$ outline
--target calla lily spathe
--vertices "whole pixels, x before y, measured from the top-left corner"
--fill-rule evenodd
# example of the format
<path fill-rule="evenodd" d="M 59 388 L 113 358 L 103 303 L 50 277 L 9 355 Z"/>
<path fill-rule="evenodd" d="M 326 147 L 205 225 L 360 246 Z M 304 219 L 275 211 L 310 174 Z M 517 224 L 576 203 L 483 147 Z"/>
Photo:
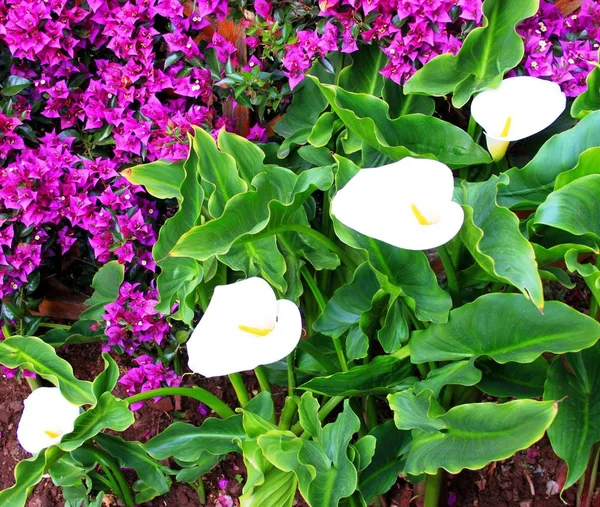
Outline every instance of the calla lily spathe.
<path fill-rule="evenodd" d="M 460 205 L 452 201 L 454 186 L 454 180 L 452 172 L 447 166 L 437 161 L 407 157 L 395 163 L 380 167 L 363 169 L 336 194 L 332 202 L 332 214 L 342 223 L 360 233 L 400 248 L 411 250 L 423 250 L 437 247 L 446 243 L 458 233 L 464 220 L 464 214 Z"/>
<path fill-rule="evenodd" d="M 286 300 L 277 300 L 274 291 L 264 279 L 253 277 L 236 283 L 216 287 L 208 308 L 187 343 L 190 370 L 208 377 L 221 376 L 246 370 L 278 361 L 292 352 L 298 343 L 302 332 L 302 324 L 299 309 L 293 302 Z"/>
<path fill-rule="evenodd" d="M 69 402 L 56 387 L 40 387 L 32 392 L 24 401 L 24 407 L 17 431 L 17 438 L 21 446 L 30 453 L 36 454 L 46 448 L 61 442 L 63 436 L 73 431 L 75 421 L 80 414 L 80 407 Z"/>
<path fill-rule="evenodd" d="M 488 149 L 495 162 L 503 158 L 510 142 L 526 138 L 543 130 L 552 124 L 566 108 L 566 97 L 558 84 L 545 80 L 528 76 L 522 76 L 504 79 L 498 88 L 486 90 L 477 95 L 472 102 L 471 113 L 476 122 L 484 129 L 486 137 Z"/>

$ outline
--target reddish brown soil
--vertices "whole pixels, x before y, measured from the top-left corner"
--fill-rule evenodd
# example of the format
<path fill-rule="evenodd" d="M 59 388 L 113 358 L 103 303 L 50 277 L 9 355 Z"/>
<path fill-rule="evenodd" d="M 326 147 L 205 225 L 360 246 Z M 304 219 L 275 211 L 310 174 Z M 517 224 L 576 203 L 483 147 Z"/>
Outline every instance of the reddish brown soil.
<path fill-rule="evenodd" d="M 560 482 L 565 473 L 564 464 L 553 454 L 548 441 L 544 439 L 527 451 L 522 452 L 508 460 L 491 465 L 480 471 L 466 471 L 448 479 L 449 502 L 440 502 L 441 506 L 468 507 L 560 507 L 564 505 L 557 495 L 546 495 L 549 481 Z M 16 439 L 16 428 L 20 415 L 23 400 L 29 393 L 27 383 L 1 379 L 0 387 L 0 489 L 10 487 L 14 480 L 13 473 L 16 463 L 28 456 L 20 447 Z M 199 425 L 204 418 L 197 412 L 198 404 L 195 400 L 174 398 L 148 405 L 136 413 L 136 421 L 123 435 L 124 439 L 146 441 L 169 425 L 177 417 Z M 241 494 L 245 469 L 240 455 L 234 453 L 215 467 L 204 479 L 207 501 L 205 505 L 213 507 L 219 495 L 229 495 L 237 506 Z M 77 378 L 91 379 L 101 371 L 103 366 L 99 344 L 81 346 L 70 346 L 60 354 L 72 363 Z M 187 484 L 175 484 L 170 493 L 147 504 L 143 507 L 189 507 L 201 505 L 195 490 Z M 383 501 L 389 506 L 406 507 L 419 507 L 419 500 L 413 498 L 419 494 L 419 485 L 413 486 L 400 479 Z M 64 503 L 61 493 L 47 478 L 30 495 L 28 507 L 62 507 Z M 224 379 L 202 379 L 186 376 L 186 383 L 202 385 L 235 407 L 235 394 Z M 255 379 L 249 374 L 246 378 L 248 387 L 251 391 L 257 388 Z M 574 492 L 570 489 L 564 497 L 568 505 L 574 505 Z M 123 370 L 130 366 L 128 358 L 118 357 L 118 362 Z M 219 490 L 219 479 L 229 479 L 227 490 Z M 276 392 L 274 397 L 278 406 L 282 404 L 284 392 Z M 119 502 L 106 498 L 106 506 L 119 506 Z"/>

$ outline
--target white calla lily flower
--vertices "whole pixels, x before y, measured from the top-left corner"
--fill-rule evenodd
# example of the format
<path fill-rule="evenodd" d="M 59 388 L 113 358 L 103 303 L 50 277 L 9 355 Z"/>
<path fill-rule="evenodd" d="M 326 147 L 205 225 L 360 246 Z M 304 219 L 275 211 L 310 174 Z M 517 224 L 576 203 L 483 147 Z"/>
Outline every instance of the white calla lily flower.
<path fill-rule="evenodd" d="M 58 387 L 41 387 L 34 390 L 24 401 L 24 407 L 17 431 L 17 438 L 21 446 L 29 453 L 36 454 L 46 448 L 61 442 L 63 436 L 73 431 L 75 421 L 80 414 L 80 407 L 68 401 L 61 393 Z"/>
<path fill-rule="evenodd" d="M 510 142 L 520 140 L 536 134 L 551 125 L 560 115 L 566 107 L 566 96 L 561 90 L 559 85 L 550 81 L 528 76 L 521 76 L 504 79 L 498 88 L 485 90 L 478 94 L 473 100 L 471 107 L 471 113 L 474 119 L 484 130 L 486 137 L 488 149 L 494 161 L 498 161 L 503 158 Z"/>
<path fill-rule="evenodd" d="M 332 203 L 332 214 L 343 224 L 360 233 L 400 248 L 411 250 L 423 250 L 438 247 L 448 242 L 459 232 L 465 216 L 460 205 L 452 201 L 454 186 L 453 172 L 447 166 L 437 161 L 426 159 L 418 159 L 407 157 L 395 163 L 380 167 L 363 169 L 344 186 L 334 197 Z"/>
<path fill-rule="evenodd" d="M 297 306 L 290 300 L 277 300 L 274 291 L 264 279 L 253 277 L 235 283 L 216 287 L 208 308 L 187 343 L 190 370 L 208 377 L 222 376 L 251 369 L 278 361 L 291 353 L 299 342 L 302 331 L 301 315 Z"/>

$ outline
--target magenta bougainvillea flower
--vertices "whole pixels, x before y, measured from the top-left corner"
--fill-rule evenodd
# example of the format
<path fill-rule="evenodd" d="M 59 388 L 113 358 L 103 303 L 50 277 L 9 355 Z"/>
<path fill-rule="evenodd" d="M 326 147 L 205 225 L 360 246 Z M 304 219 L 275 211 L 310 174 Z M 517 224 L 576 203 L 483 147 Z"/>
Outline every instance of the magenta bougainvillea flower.
<path fill-rule="evenodd" d="M 124 389 L 129 396 L 164 387 L 175 387 L 181 385 L 181 378 L 172 370 L 167 367 L 161 362 L 145 354 L 139 356 L 134 359 L 138 366 L 128 370 L 128 372 L 119 379 L 119 383 Z M 135 411 L 139 410 L 143 406 L 143 402 L 131 403 L 130 408 Z M 154 401 L 161 400 L 158 396 Z"/>
<path fill-rule="evenodd" d="M 121 285 L 117 300 L 106 305 L 103 319 L 106 324 L 105 333 L 109 341 L 103 346 L 103 350 L 107 351 L 114 347 L 118 347 L 131 356 L 143 343 L 151 347 L 153 343 L 161 345 L 165 339 L 170 329 L 165 317 L 155 309 L 157 302 L 157 293 L 153 288 L 144 292 L 139 289 L 140 285 L 125 282 Z"/>

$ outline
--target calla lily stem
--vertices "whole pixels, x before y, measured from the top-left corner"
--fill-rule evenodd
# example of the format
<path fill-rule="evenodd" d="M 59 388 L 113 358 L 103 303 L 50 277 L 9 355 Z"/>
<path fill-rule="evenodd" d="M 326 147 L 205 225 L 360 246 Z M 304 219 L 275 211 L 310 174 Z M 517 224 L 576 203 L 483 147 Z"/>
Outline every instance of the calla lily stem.
<path fill-rule="evenodd" d="M 128 484 L 118 465 L 111 456 L 97 447 L 90 445 L 85 445 L 84 448 L 92 454 L 106 472 L 110 471 L 114 483 L 118 486 L 118 490 L 116 492 L 127 507 L 135 507 L 135 501 Z"/>
<path fill-rule="evenodd" d="M 455 268 L 450 255 L 445 246 L 441 246 L 437 248 L 440 259 L 442 263 L 447 277 L 448 287 L 451 296 L 455 306 L 460 306 L 462 302 L 458 280 Z"/>
<path fill-rule="evenodd" d="M 170 387 L 166 388 L 161 388 L 144 392 L 124 399 L 128 404 L 153 398 L 159 396 L 177 396 L 175 395 L 186 396 L 198 400 L 210 408 L 222 418 L 227 418 L 236 415 L 234 411 L 220 399 L 208 391 L 199 387 L 188 388 L 180 387 Z"/>
<path fill-rule="evenodd" d="M 319 308 L 319 312 L 322 313 L 325 309 L 326 305 L 326 301 L 314 279 L 305 265 L 300 270 L 301 275 L 312 293 Z M 332 338 L 334 346 L 342 371 L 348 371 L 348 367 L 341 342 L 338 338 Z"/>
<path fill-rule="evenodd" d="M 241 406 L 244 407 L 250 400 L 247 390 L 240 373 L 233 373 L 228 375 L 230 381 L 236 393 L 236 395 Z"/>
<path fill-rule="evenodd" d="M 443 469 L 439 469 L 435 475 L 431 475 L 427 474 L 425 480 L 425 490 L 424 507 L 439 507 L 439 499 L 441 491 L 442 486 L 442 482 L 445 477 L 445 472 Z"/>
<path fill-rule="evenodd" d="M 39 378 L 35 377 L 25 377 L 25 379 L 29 386 L 32 392 L 33 391 L 42 386 L 40 381 Z"/>
<path fill-rule="evenodd" d="M 259 366 L 254 369 L 255 375 L 259 384 L 261 391 L 272 392 L 271 389 L 270 383 L 267 376 L 266 372 L 262 366 Z"/>

